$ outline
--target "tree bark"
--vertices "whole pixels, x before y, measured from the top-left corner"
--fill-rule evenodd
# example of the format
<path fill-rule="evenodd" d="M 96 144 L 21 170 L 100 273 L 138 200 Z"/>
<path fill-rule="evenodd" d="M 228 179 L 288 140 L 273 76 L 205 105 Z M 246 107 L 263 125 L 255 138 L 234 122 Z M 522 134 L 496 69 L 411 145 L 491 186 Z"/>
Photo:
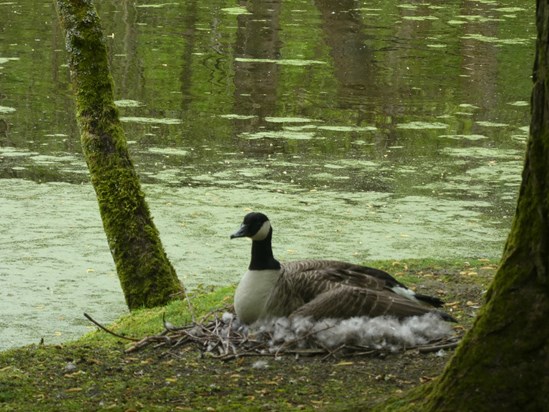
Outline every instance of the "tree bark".
<path fill-rule="evenodd" d="M 478 315 L 472 328 L 466 335 L 439 379 L 430 384 L 413 390 L 408 397 L 379 407 L 385 410 L 444 411 L 549 411 L 549 291 L 549 60 L 549 0 L 538 0 L 536 15 L 538 35 L 534 68 L 530 133 L 516 212 L 504 250 L 500 267 L 487 293 L 486 300 Z"/>
<path fill-rule="evenodd" d="M 114 102 L 113 83 L 108 63 L 107 52 L 98 16 L 91 0 L 57 0 L 58 15 L 66 36 L 66 47 L 69 54 L 69 66 L 73 88 L 76 96 L 77 118 L 80 130 L 82 147 L 97 197 L 104 228 L 127 304 L 130 310 L 142 307 L 151 307 L 165 304 L 183 289 L 165 253 L 139 183 L 139 179 L 129 156 L 125 137 Z"/>

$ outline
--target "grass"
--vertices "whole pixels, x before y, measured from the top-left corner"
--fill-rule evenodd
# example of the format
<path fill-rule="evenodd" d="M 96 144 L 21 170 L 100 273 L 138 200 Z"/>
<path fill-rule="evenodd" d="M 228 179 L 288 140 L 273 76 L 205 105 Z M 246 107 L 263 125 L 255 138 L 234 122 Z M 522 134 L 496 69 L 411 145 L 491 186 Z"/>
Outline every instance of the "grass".
<path fill-rule="evenodd" d="M 412 351 L 379 357 L 322 360 L 314 357 L 297 359 L 286 356 L 279 360 L 261 358 L 266 364 L 257 365 L 258 358 L 242 358 L 226 363 L 200 354 L 195 348 L 185 348 L 176 352 L 151 347 L 129 354 L 123 353 L 129 343 L 98 330 L 64 345 L 32 345 L 0 353 L 0 411 L 83 411 L 110 410 L 118 411 L 235 410 L 354 410 L 358 404 L 363 410 L 373 403 L 398 394 L 423 382 L 433 379 L 440 373 L 450 354 L 419 354 Z M 446 309 L 459 319 L 461 328 L 469 328 L 483 293 L 497 269 L 495 262 L 485 260 L 453 261 L 410 261 L 401 262 L 375 262 L 371 265 L 385 269 L 410 286 L 443 297 L 450 304 Z M 163 329 L 162 318 L 164 314 L 170 322 L 177 325 L 189 323 L 193 316 L 186 301 L 176 301 L 163 308 L 134 311 L 108 326 L 118 333 L 139 338 L 157 333 Z M 223 307 L 232 302 L 233 286 L 209 290 L 195 291 L 191 297 L 195 318 L 215 309 Z"/>

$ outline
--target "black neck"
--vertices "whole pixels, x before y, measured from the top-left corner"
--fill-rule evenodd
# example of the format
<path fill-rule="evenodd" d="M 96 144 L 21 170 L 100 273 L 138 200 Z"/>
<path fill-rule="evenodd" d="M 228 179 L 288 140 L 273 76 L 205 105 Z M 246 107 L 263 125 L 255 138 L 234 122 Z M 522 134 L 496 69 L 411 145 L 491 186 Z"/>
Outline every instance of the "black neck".
<path fill-rule="evenodd" d="M 265 239 L 260 241 L 254 240 L 252 244 L 251 261 L 249 266 L 249 270 L 281 269 L 280 263 L 275 259 L 273 255 L 271 242 L 272 238 L 272 228 L 271 228 L 268 235 Z"/>

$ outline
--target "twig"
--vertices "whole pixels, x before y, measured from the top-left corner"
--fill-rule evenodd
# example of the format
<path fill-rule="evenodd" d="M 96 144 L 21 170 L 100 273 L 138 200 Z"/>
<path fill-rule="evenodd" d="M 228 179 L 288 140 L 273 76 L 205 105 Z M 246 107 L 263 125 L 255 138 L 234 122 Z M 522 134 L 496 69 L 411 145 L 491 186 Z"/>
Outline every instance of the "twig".
<path fill-rule="evenodd" d="M 223 345 L 225 353 L 229 353 L 229 348 L 231 345 L 231 341 L 230 343 L 231 338 L 231 334 L 232 324 L 233 318 L 231 317 L 228 324 L 227 331 L 227 335 L 225 340 L 224 341 L 221 335 L 220 337 L 223 341 Z"/>
<path fill-rule="evenodd" d="M 183 292 L 186 299 L 191 317 L 193 323 L 196 323 L 196 319 L 194 309 L 192 305 L 189 297 L 187 293 L 186 288 L 183 287 Z"/>
<path fill-rule="evenodd" d="M 278 353 L 283 350 L 287 347 L 291 345 L 293 345 L 314 335 L 320 332 L 322 332 L 332 328 L 336 326 L 335 323 L 334 325 L 330 325 L 322 329 L 318 330 L 312 330 L 305 334 L 294 339 L 293 340 L 284 342 L 278 349 L 276 352 L 276 356 L 278 356 Z"/>
<path fill-rule="evenodd" d="M 105 327 L 98 322 L 94 320 L 91 316 L 84 312 L 84 316 L 98 327 L 108 333 L 116 337 L 123 339 L 137 342 L 141 340 L 140 339 L 124 336 L 110 330 Z"/>
<path fill-rule="evenodd" d="M 324 345 L 322 345 L 322 347 L 327 354 L 321 359 L 322 361 L 326 360 L 331 357 L 336 358 L 335 354 L 344 348 L 345 348 L 346 345 L 344 343 L 333 350 L 331 350 Z"/>
<path fill-rule="evenodd" d="M 436 352 L 440 350 L 448 349 L 452 349 L 458 346 L 459 342 L 460 341 L 455 341 L 457 342 L 451 342 L 443 344 L 431 345 L 426 346 L 422 346 L 418 348 L 419 353 L 426 354 L 424 353 Z"/>

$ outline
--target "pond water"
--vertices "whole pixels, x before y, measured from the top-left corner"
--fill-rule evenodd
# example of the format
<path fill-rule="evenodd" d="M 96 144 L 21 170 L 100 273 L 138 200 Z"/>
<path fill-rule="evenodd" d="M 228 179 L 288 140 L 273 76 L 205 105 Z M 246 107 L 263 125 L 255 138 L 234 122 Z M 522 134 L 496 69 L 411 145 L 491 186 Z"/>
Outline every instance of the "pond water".
<path fill-rule="evenodd" d="M 213 1 L 179 0 L 166 2 L 97 1 L 109 49 L 117 99 L 131 152 L 167 252 L 187 287 L 235 283 L 248 264 L 249 243 L 228 238 L 248 210 L 261 210 L 270 216 L 275 228 L 274 253 L 283 260 L 311 257 L 343 259 L 363 263 L 373 259 L 499 257 L 514 209 L 529 121 L 529 100 L 535 39 L 535 2 L 486 0 L 428 2 L 295 0 Z M 0 5 L 0 97 L 0 349 L 39 341 L 58 342 L 80 335 L 91 327 L 81 314 L 85 311 L 105 323 L 127 311 L 108 249 L 80 146 L 62 36 L 51 1 L 13 0 Z"/>

